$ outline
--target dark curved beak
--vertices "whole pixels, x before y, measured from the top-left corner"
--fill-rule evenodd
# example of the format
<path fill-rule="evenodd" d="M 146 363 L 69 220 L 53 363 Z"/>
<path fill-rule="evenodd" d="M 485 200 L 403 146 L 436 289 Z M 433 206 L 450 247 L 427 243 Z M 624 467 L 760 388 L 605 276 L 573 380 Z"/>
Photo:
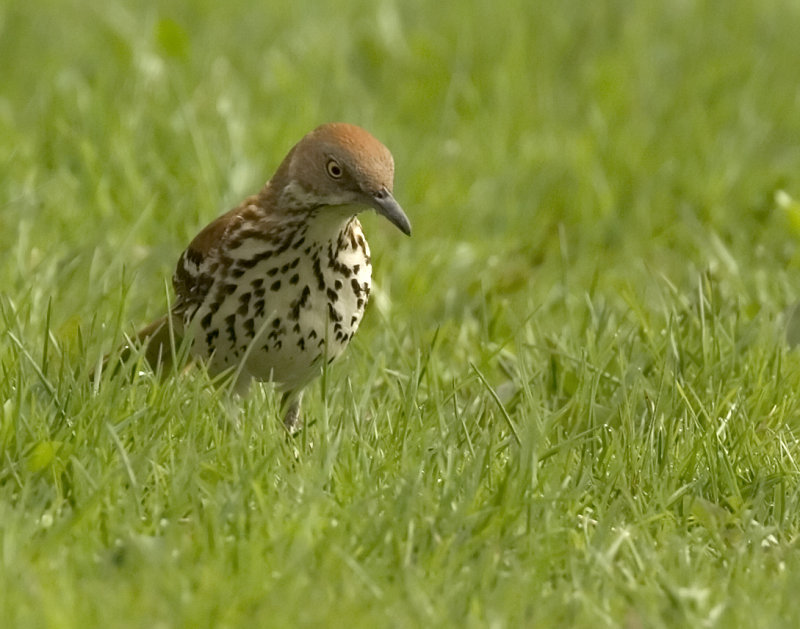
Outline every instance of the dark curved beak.
<path fill-rule="evenodd" d="M 411 223 L 401 207 L 387 189 L 383 188 L 371 196 L 370 204 L 378 213 L 386 218 L 407 236 L 411 236 Z"/>

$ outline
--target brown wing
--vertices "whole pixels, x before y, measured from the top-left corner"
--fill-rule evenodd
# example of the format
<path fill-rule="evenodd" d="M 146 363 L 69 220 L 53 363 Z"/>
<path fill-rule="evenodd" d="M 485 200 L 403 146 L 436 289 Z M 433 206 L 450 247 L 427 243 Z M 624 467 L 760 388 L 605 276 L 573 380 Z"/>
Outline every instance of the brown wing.
<path fill-rule="evenodd" d="M 166 366 L 170 365 L 173 352 L 181 346 L 184 324 L 204 301 L 214 283 L 214 272 L 218 270 L 220 265 L 229 264 L 230 260 L 225 254 L 225 244 L 232 234 L 245 222 L 256 218 L 264 213 L 269 191 L 269 184 L 258 195 L 249 197 L 240 205 L 210 223 L 196 236 L 180 257 L 172 280 L 176 296 L 171 313 L 172 317 L 164 316 L 137 332 L 134 341 L 146 346 L 145 358 L 155 370 L 159 364 Z M 126 343 L 119 351 L 119 360 L 124 363 L 130 356 L 132 346 Z M 104 358 L 104 367 L 109 361 L 110 355 Z"/>
<path fill-rule="evenodd" d="M 250 204 L 251 198 L 240 206 L 219 217 L 203 229 L 194 239 L 180 257 L 173 278 L 173 282 L 176 298 L 172 306 L 171 317 L 164 316 L 139 331 L 135 338 L 141 345 L 146 345 L 145 356 L 148 362 L 155 371 L 160 363 L 167 368 L 171 363 L 172 355 L 181 345 L 184 325 L 203 302 L 213 284 L 213 272 L 220 256 L 221 246 L 230 230 L 242 221 L 241 216 Z M 124 362 L 130 355 L 131 346 L 125 346 L 120 353 L 120 359 Z"/>
<path fill-rule="evenodd" d="M 176 297 L 172 312 L 185 321 L 189 319 L 206 298 L 214 282 L 214 275 L 219 269 L 220 264 L 225 264 L 225 244 L 231 233 L 235 231 L 258 210 L 259 196 L 253 196 L 246 199 L 242 204 L 216 219 L 204 228 L 192 241 L 180 257 L 173 278 L 173 285 Z"/>

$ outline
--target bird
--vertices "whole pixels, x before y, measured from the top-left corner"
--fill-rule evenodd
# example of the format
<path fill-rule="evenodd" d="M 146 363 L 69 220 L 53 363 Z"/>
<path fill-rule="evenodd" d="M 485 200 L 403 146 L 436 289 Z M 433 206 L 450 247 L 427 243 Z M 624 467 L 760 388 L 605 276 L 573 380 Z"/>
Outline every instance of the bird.
<path fill-rule="evenodd" d="M 172 280 L 175 296 L 169 312 L 138 332 L 135 337 L 147 362 L 156 370 L 171 363 L 177 347 L 186 347 L 190 359 L 204 361 L 211 376 L 230 371 L 233 390 L 244 396 L 253 381 L 272 382 L 280 393 L 284 426 L 291 435 L 303 428 L 300 413 L 303 388 L 321 372 L 323 365 L 340 358 L 362 321 L 371 290 L 371 253 L 357 214 L 371 208 L 409 237 L 412 224 L 393 195 L 394 159 L 388 148 L 362 127 L 335 121 L 315 128 L 294 145 L 261 190 L 203 228 L 179 257 Z"/>

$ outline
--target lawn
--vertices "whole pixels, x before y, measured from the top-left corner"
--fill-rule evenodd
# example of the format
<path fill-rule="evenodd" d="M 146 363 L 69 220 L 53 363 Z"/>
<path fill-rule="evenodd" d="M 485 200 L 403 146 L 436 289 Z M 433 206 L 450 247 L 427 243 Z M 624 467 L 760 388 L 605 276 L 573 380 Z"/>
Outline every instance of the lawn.
<path fill-rule="evenodd" d="M 791 0 L 632 2 L 349 0 L 334 3 L 280 2 L 6 0 L 0 3 L 0 615 L 4 627 L 792 627 L 800 622 L 800 315 L 793 316 L 800 290 L 800 4 Z M 335 119 L 363 125 L 392 149 L 396 164 L 395 194 L 415 227 L 410 240 L 373 213 L 362 217 L 373 252 L 374 293 L 363 324 L 345 358 L 328 369 L 305 395 L 306 430 L 287 439 L 269 386 L 232 401 L 200 367 L 159 381 L 148 370 L 91 378 L 100 358 L 136 328 L 164 312 L 178 255 L 202 226 L 264 184 L 290 146 L 317 124 Z"/>

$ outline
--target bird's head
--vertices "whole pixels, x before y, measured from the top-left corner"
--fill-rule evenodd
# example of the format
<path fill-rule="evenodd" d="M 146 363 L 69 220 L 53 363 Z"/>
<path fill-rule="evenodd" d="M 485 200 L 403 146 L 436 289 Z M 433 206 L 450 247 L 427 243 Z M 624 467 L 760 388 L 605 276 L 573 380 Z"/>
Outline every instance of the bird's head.
<path fill-rule="evenodd" d="M 271 181 L 279 188 L 282 205 L 298 209 L 307 209 L 328 206 L 357 206 L 374 209 L 407 235 L 411 233 L 410 221 L 393 196 L 394 163 L 391 153 L 383 144 L 362 128 L 345 123 L 329 123 L 315 129 L 300 140 L 289 153 Z"/>

